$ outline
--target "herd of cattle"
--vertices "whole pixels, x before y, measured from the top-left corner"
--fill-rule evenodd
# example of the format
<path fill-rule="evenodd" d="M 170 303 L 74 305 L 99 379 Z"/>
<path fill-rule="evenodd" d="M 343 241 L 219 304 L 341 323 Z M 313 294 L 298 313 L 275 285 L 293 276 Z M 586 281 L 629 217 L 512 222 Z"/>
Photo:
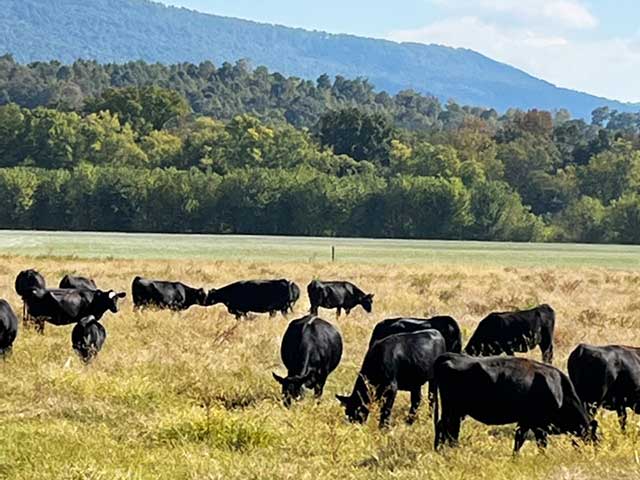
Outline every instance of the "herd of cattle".
<path fill-rule="evenodd" d="M 366 422 L 373 402 L 380 403 L 380 427 L 387 426 L 398 390 L 410 392 L 411 404 L 407 422 L 413 424 L 422 399 L 422 385 L 429 384 L 428 398 L 434 415 L 435 447 L 457 444 L 462 420 L 467 416 L 489 425 L 517 424 L 514 451 L 521 448 L 529 432 L 533 433 L 538 446 L 545 448 L 548 434 L 570 434 L 589 442 L 596 442 L 598 425 L 594 418 L 600 407 L 617 412 L 622 430 L 626 428 L 627 408 L 640 414 L 640 349 L 624 346 L 593 346 L 581 344 L 569 355 L 568 376 L 552 365 L 555 312 L 549 305 L 542 305 L 525 311 L 492 313 L 481 321 L 463 350 L 461 330 L 455 319 L 446 315 L 429 318 L 391 318 L 379 322 L 373 330 L 366 355 L 351 394 L 337 397 L 351 422 Z M 314 279 L 307 287 L 311 314 L 290 323 L 282 339 L 281 358 L 288 372 L 286 377 L 272 374 L 282 388 L 283 403 L 288 407 L 309 388 L 320 398 L 328 377 L 339 365 L 343 351 L 342 337 L 334 325 L 317 317 L 319 307 L 349 312 L 358 306 L 371 313 L 374 295 L 367 294 L 350 282 L 322 282 Z M 106 340 L 106 331 L 100 320 L 107 311 L 118 312 L 118 300 L 127 296 L 124 292 L 99 290 L 93 280 L 82 277 L 65 276 L 57 288 L 47 288 L 44 277 L 34 270 L 25 270 L 16 277 L 15 288 L 24 303 L 23 315 L 25 326 L 32 324 L 43 334 L 45 322 L 55 325 L 75 325 L 72 332 L 72 347 L 86 363 L 94 358 Z M 238 319 L 251 313 L 288 314 L 301 295 L 299 286 L 287 280 L 244 281 L 208 291 L 193 288 L 179 282 L 156 281 L 137 277 L 131 282 L 134 308 L 148 307 L 183 310 L 193 305 L 210 306 L 222 303 Z M 17 335 L 18 319 L 8 303 L 0 299 L 0 357 L 8 354 Z M 513 356 L 517 352 L 527 352 L 540 347 L 543 363 Z"/>

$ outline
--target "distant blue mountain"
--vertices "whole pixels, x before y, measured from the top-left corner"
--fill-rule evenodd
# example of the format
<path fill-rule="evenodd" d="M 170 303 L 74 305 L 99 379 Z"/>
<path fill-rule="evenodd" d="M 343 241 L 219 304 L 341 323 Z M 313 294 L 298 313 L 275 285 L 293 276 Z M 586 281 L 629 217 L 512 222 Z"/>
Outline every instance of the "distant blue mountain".
<path fill-rule="evenodd" d="M 283 74 L 313 79 L 324 73 L 349 77 L 366 77 L 378 88 L 394 93 L 404 88 L 467 104 L 494 108 L 502 112 L 508 108 L 568 109 L 574 116 L 588 118 L 594 108 L 605 105 L 621 111 L 638 111 L 640 105 L 624 103 L 558 87 L 470 50 L 431 45 L 404 43 L 303 30 L 205 14 L 166 6 L 145 0 L 0 0 L 0 53 L 11 53 L 18 61 L 55 60 L 68 63 L 80 58 L 119 63 L 131 60 L 168 63 L 211 61 L 218 64 L 243 58 Z"/>

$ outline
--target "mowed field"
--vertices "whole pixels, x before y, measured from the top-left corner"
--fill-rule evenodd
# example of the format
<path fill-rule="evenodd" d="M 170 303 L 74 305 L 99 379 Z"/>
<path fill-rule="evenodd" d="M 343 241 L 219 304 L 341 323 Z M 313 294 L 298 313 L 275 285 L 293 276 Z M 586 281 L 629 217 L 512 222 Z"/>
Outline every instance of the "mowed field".
<path fill-rule="evenodd" d="M 304 315 L 308 307 L 305 287 L 312 278 L 349 279 L 376 295 L 373 314 L 367 315 L 360 309 L 336 322 L 346 344 L 342 363 L 328 381 L 323 399 L 318 403 L 310 396 L 288 411 L 281 404 L 279 388 L 270 373 L 286 374 L 279 357 L 280 340 L 289 320 L 262 315 L 239 323 L 221 307 L 195 308 L 183 313 L 151 311 L 133 312 L 129 296 L 117 315 L 107 314 L 103 322 L 109 334 L 104 348 L 94 363 L 86 367 L 72 354 L 69 327 L 47 326 L 44 337 L 21 329 L 11 357 L 0 365 L 0 478 L 31 479 L 289 479 L 347 478 L 362 479 L 636 479 L 640 477 L 638 417 L 631 415 L 627 434 L 620 433 L 614 413 L 599 414 L 603 442 L 597 447 L 574 448 L 567 437 L 552 436 L 547 453 L 540 453 L 533 442 L 527 443 L 519 456 L 512 456 L 514 426 L 488 427 L 468 419 L 463 423 L 460 448 L 433 452 L 433 422 L 425 403 L 414 426 L 404 425 L 409 394 L 399 394 L 389 431 L 378 431 L 376 410 L 365 427 L 348 424 L 334 395 L 350 393 L 374 323 L 389 316 L 450 314 L 459 320 L 466 340 L 480 319 L 491 311 L 529 307 L 546 301 L 557 311 L 556 364 L 564 369 L 571 349 L 579 342 L 640 344 L 640 251 L 637 247 L 533 245 L 427 242 L 95 234 L 55 234 L 0 232 L 0 296 L 7 299 L 20 315 L 22 307 L 12 287 L 16 273 L 25 268 L 37 268 L 52 286 L 67 272 L 92 276 L 100 287 L 128 291 L 134 275 L 175 280 L 209 288 L 245 278 L 290 278 L 302 287 L 303 295 L 289 319 Z M 330 245 L 337 245 L 337 262 L 330 262 Z M 333 312 L 321 311 L 321 317 L 335 322 Z"/>

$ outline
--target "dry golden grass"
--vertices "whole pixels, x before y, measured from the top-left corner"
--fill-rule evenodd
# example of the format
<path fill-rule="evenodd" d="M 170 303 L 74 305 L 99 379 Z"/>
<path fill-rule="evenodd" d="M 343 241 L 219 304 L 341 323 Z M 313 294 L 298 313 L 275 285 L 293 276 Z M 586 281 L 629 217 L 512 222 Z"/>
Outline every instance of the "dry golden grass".
<path fill-rule="evenodd" d="M 409 428 L 402 422 L 408 408 L 408 394 L 401 394 L 394 410 L 392 430 L 384 434 L 377 429 L 377 413 L 365 427 L 346 424 L 334 394 L 350 392 L 374 323 L 388 316 L 450 314 L 460 321 L 466 339 L 481 317 L 494 310 L 529 307 L 545 301 L 557 310 L 556 363 L 564 369 L 569 352 L 578 342 L 640 344 L 640 273 L 599 269 L 527 269 L 469 266 L 434 266 L 180 261 L 98 260 L 4 257 L 0 270 L 0 291 L 19 314 L 22 308 L 13 290 L 14 275 L 21 269 L 35 267 L 54 285 L 66 273 L 86 274 L 96 279 L 99 287 L 130 290 L 130 281 L 137 273 L 152 278 L 173 279 L 208 288 L 244 278 L 291 278 L 304 289 L 311 278 L 349 279 L 377 295 L 372 316 L 359 311 L 336 322 L 345 340 L 344 360 L 328 381 L 324 399 L 318 404 L 310 396 L 290 410 L 283 409 L 271 371 L 284 372 L 279 356 L 280 338 L 287 325 L 286 319 L 261 316 L 252 321 L 236 322 L 222 307 L 194 308 L 181 314 L 154 311 L 134 312 L 127 297 L 120 314 L 104 316 L 109 338 L 94 364 L 84 367 L 70 349 L 70 327 L 47 326 L 44 337 L 21 329 L 11 358 L 0 365 L 0 478 L 31 479 L 111 479 L 115 478 L 226 479 L 406 478 L 411 479 L 640 479 L 640 464 L 637 450 L 638 424 L 633 416 L 628 434 L 620 434 L 614 413 L 599 415 L 604 434 L 602 445 L 575 450 L 568 439 L 554 436 L 546 453 L 542 454 L 529 442 L 517 458 L 511 456 L 514 427 L 486 427 L 468 419 L 463 424 L 460 449 L 433 453 L 433 424 L 424 404 L 418 422 Z M 309 304 L 304 292 L 292 320 L 305 312 Z M 333 312 L 321 311 L 322 317 L 335 322 Z"/>

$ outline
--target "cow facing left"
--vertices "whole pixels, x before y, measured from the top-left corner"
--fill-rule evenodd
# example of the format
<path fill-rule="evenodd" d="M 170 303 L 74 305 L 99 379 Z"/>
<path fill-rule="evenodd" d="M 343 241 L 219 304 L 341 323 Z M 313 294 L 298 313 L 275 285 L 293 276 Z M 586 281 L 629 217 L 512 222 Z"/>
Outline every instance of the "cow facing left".
<path fill-rule="evenodd" d="M 126 293 L 122 292 L 80 289 L 33 289 L 27 292 L 25 299 L 29 312 L 36 319 L 37 329 L 41 334 L 44 330 L 44 321 L 59 326 L 73 324 L 88 316 L 92 315 L 99 321 L 107 311 L 118 313 L 118 300 L 126 297 Z"/>
<path fill-rule="evenodd" d="M 207 292 L 201 288 L 197 289 L 180 282 L 176 282 L 151 280 L 136 276 L 132 283 L 132 296 L 135 309 L 136 308 L 150 307 L 177 311 L 186 310 L 195 305 L 205 306 L 206 302 Z"/>
<path fill-rule="evenodd" d="M 0 299 L 0 359 L 3 359 L 11 353 L 12 346 L 17 336 L 18 326 L 18 320 L 13 310 L 6 300 Z"/>
<path fill-rule="evenodd" d="M 282 340 L 281 349 L 281 358 L 288 372 L 285 378 L 273 373 L 273 377 L 282 387 L 283 402 L 286 407 L 290 406 L 293 400 L 301 398 L 305 388 L 313 389 L 316 398 L 321 398 L 327 378 L 337 367 L 342 357 L 343 345 L 341 335 L 333 325 L 313 315 L 309 315 L 290 322 Z"/>

